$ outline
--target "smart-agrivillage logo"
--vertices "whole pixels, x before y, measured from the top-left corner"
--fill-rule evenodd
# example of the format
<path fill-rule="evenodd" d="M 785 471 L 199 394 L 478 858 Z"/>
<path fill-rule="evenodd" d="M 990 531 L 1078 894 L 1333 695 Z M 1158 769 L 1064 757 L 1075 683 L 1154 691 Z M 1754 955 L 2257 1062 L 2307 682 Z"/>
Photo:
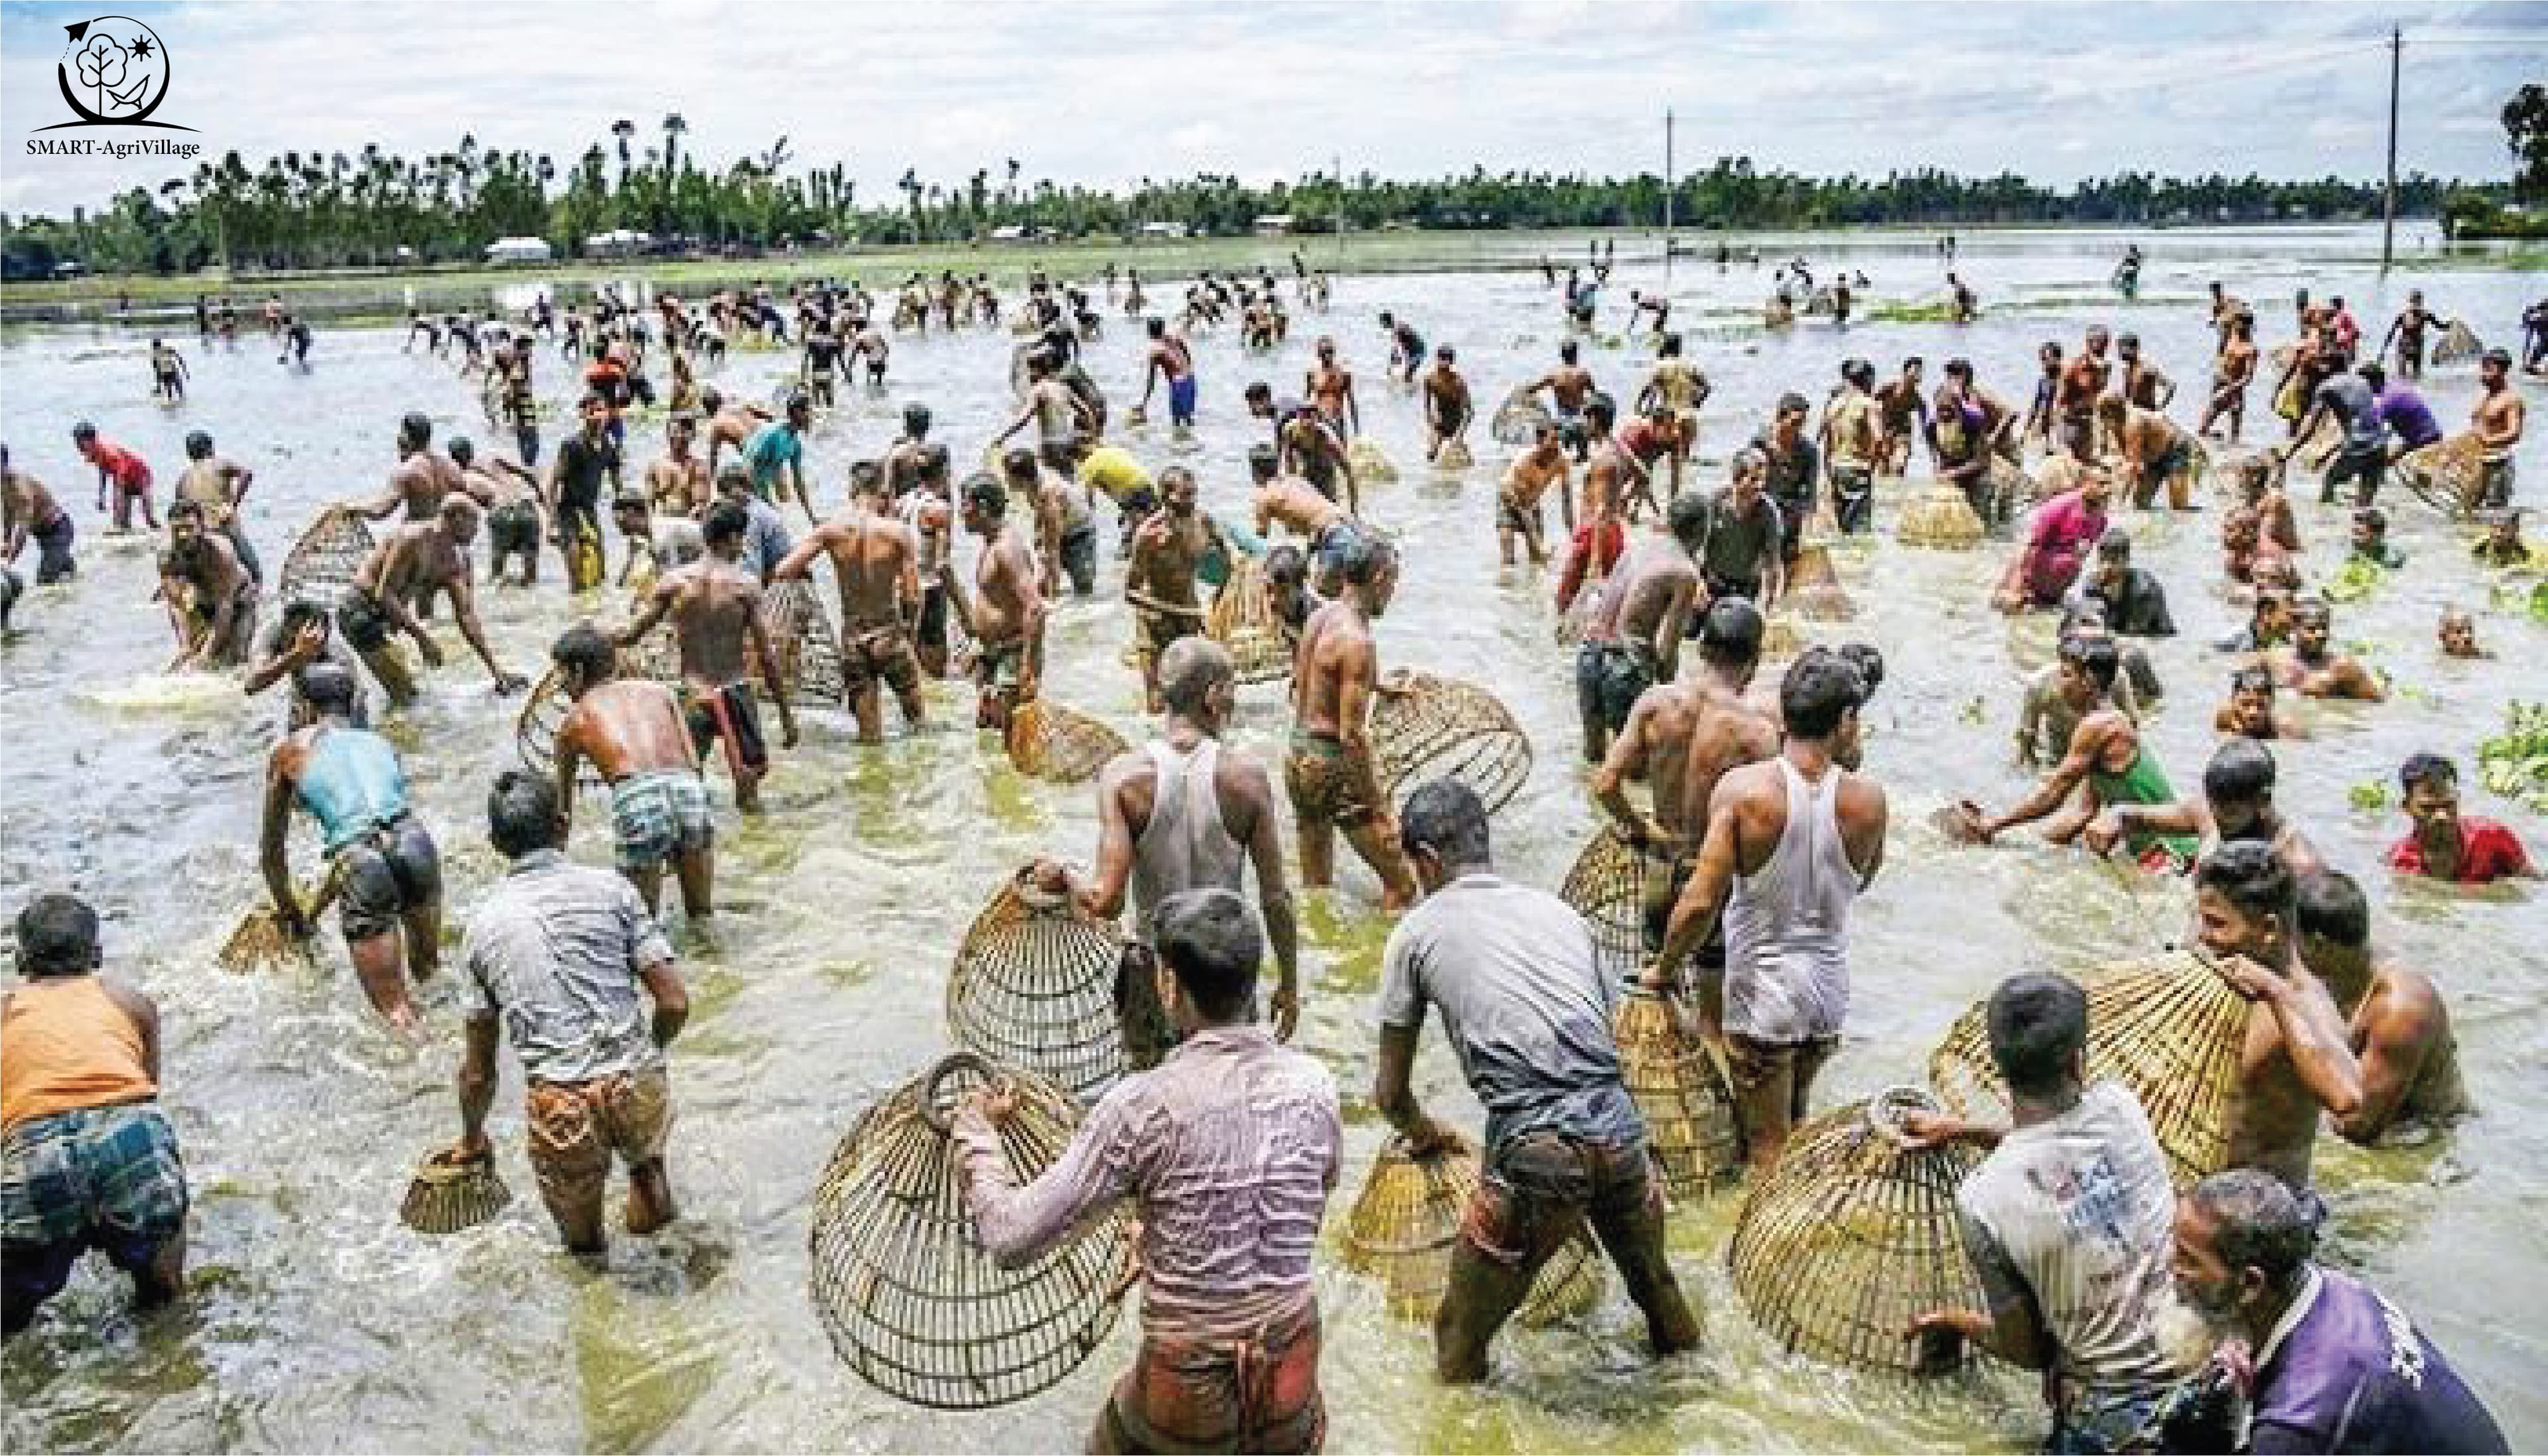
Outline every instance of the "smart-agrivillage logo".
<path fill-rule="evenodd" d="M 66 26 L 67 46 L 55 69 L 61 96 L 78 119 L 40 129 L 44 132 L 97 128 L 142 128 L 192 132 L 196 129 L 151 118 L 168 96 L 173 71 L 165 46 L 149 26 L 130 17 L 111 15 Z M 123 140 L 35 136 L 27 141 L 32 155 L 100 155 L 123 157 L 145 153 L 190 158 L 200 153 L 201 144 L 167 139 Z"/>

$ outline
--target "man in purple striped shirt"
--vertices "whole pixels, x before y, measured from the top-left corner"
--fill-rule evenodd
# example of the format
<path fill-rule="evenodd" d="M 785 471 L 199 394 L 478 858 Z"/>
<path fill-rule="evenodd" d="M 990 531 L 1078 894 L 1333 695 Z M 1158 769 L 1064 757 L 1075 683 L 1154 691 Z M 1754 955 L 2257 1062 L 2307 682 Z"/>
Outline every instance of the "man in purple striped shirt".
<path fill-rule="evenodd" d="M 980 1090 L 959 1106 L 953 1124 L 975 1237 L 1007 1268 L 1030 1262 L 1119 1198 L 1138 1198 L 1144 1292 L 1142 1349 L 1094 1423 L 1088 1449 L 1103 1452 L 1231 1450 L 1283 1453 L 1319 1451 L 1326 1428 L 1317 1373 L 1320 1339 L 1312 1264 L 1327 1197 L 1339 1177 L 1341 1127 L 1334 1081 L 1314 1057 L 1282 1047 L 1258 1022 L 1256 995 L 1264 934 L 1238 894 L 1215 887 L 1169 895 L 1152 914 L 1158 996 L 1183 1039 L 1154 1070 L 1128 1075 L 1101 1098 L 1060 1158 L 1028 1187 L 1010 1178 L 996 1126 L 1016 1105 L 1007 1089 Z"/>

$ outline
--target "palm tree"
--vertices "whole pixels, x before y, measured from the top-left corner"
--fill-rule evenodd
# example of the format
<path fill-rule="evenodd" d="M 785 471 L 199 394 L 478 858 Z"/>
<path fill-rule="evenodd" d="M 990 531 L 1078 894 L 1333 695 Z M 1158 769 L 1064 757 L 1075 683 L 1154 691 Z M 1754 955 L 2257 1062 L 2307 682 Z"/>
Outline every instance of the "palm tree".
<path fill-rule="evenodd" d="M 620 167 L 619 176 L 619 186 L 622 191 L 626 190 L 631 164 L 631 140 L 637 129 L 633 121 L 624 118 L 614 122 L 610 130 L 617 139 L 617 150 Z"/>
<path fill-rule="evenodd" d="M 670 192 L 670 180 L 675 173 L 680 138 L 689 128 L 685 120 L 680 113 L 669 113 L 662 119 L 661 128 L 665 136 L 663 155 L 664 176 L 667 180 L 667 196 Z"/>

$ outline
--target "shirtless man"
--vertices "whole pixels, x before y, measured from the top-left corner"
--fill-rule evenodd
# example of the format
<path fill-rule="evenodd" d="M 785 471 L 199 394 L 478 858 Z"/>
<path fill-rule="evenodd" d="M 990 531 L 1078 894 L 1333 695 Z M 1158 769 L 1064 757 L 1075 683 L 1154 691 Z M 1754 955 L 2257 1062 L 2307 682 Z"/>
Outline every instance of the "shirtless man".
<path fill-rule="evenodd" d="M 1921 387 L 1925 362 L 1917 355 L 1904 358 L 1898 377 L 1874 389 L 1872 396 L 1879 435 L 1875 458 L 1881 474 L 1900 475 L 1907 469 L 1915 437 L 1927 433 L 1929 408 Z"/>
<path fill-rule="evenodd" d="M 2135 831 L 2198 835 L 2198 861 L 2230 843 L 2261 843 L 2271 847 L 2294 875 L 2309 875 L 2326 867 L 2313 844 L 2279 812 L 2272 798 L 2278 771 L 2270 750 L 2248 738 L 2234 738 L 2219 746 L 2204 773 L 2202 794 L 2165 805 L 2119 804 L 2102 811 L 2082 833 L 2082 844 L 2102 856 Z"/>
<path fill-rule="evenodd" d="M 244 664 L 255 635 L 259 587 L 224 537 L 210 529 L 204 507 L 191 500 L 173 501 L 168 514 L 170 543 L 159 563 L 159 594 L 168 604 L 178 650 L 166 672 L 229 668 Z"/>
<path fill-rule="evenodd" d="M 2137 334 L 2128 332 L 2117 337 L 2115 348 L 2122 374 L 2115 393 L 2134 409 L 2163 412 L 2174 399 L 2177 389 L 2175 382 L 2141 355 L 2140 342 Z"/>
<path fill-rule="evenodd" d="M 1465 434 L 1476 413 L 1469 385 L 1455 367 L 1455 350 L 1445 343 L 1434 350 L 1434 366 L 1423 375 L 1422 386 L 1426 431 L 1426 461 L 1437 462 L 1444 446 L 1457 443 L 1466 453 Z"/>
<path fill-rule="evenodd" d="M 171 405 L 184 401 L 188 370 L 180 352 L 159 338 L 152 338 L 149 349 L 149 357 L 154 380 L 153 393 L 159 399 Z"/>
<path fill-rule="evenodd" d="M 1972 843 L 1988 844 L 2006 830 L 2053 816 L 2042 833 L 2053 844 L 2072 843 L 2100 810 L 2127 804 L 2164 805 L 2177 798 L 2135 722 L 2113 699 L 2122 659 L 2113 638 L 2081 635 L 2063 641 L 2060 659 L 2060 690 L 2066 707 L 2079 715 L 2066 753 L 2032 794 L 2004 814 L 1992 816 L 1971 800 L 1958 801 L 1956 814 L 1956 831 Z M 2196 847 L 2192 836 L 2140 831 L 2124 836 L 2125 847 L 2137 862 L 2153 868 L 2190 858 Z"/>
<path fill-rule="evenodd" d="M 1028 353 L 1027 366 L 1030 381 L 1019 415 L 990 442 L 996 449 L 1032 422 L 1038 429 L 1040 457 L 1056 470 L 1068 470 L 1077 438 L 1083 430 L 1094 433 L 1098 424 L 1094 413 L 1076 391 L 1058 377 L 1058 366 L 1052 355 L 1041 349 Z"/>
<path fill-rule="evenodd" d="M 1340 481 L 1347 514 L 1359 514 L 1358 483 L 1341 430 L 1319 410 L 1298 408 L 1285 414 L 1269 404 L 1276 416 L 1276 441 L 1282 473 L 1304 479 L 1329 500 L 1337 500 L 1337 486 Z"/>
<path fill-rule="evenodd" d="M 253 471 L 216 452 L 210 433 L 200 430 L 190 432 L 184 443 L 189 462 L 172 492 L 177 501 L 192 501 L 200 507 L 206 528 L 222 533 L 249 576 L 262 583 L 261 567 L 238 510 L 253 480 Z"/>
<path fill-rule="evenodd" d="M 2357 659 L 2331 651 L 2331 609 L 2322 601 L 2297 602 L 2293 611 L 2293 638 L 2289 646 L 2270 652 L 2265 660 L 2279 683 L 2312 697 L 2346 699 L 2375 702 L 2385 700 L 2385 687 Z"/>
<path fill-rule="evenodd" d="M 774 580 L 807 580 L 816 554 L 830 556 L 842 597 L 840 638 L 845 697 L 859 720 L 861 742 L 871 746 L 883 743 L 879 682 L 891 686 L 907 726 L 917 730 L 925 719 L 919 668 L 909 628 L 920 607 L 919 543 L 910 526 L 887 512 L 881 470 L 863 461 L 852 473 L 848 507 L 801 539 L 775 569 Z"/>
<path fill-rule="evenodd" d="M 588 762 L 610 788 L 615 866 L 639 892 L 650 915 L 659 914 L 663 870 L 669 863 L 677 872 L 685 913 L 693 922 L 711 915 L 714 830 L 706 790 L 679 697 L 669 685 L 646 679 L 619 677 L 613 641 L 591 625 L 579 624 L 558 638 L 551 650 L 573 704 L 555 734 L 555 769 L 559 811 L 571 820 L 582 766 Z"/>
<path fill-rule="evenodd" d="M 1584 474 L 1581 517 L 1573 532 L 1557 590 L 1556 604 L 1561 613 L 1570 608 L 1587 583 L 1612 571 L 1624 550 L 1626 534 L 1622 514 L 1627 494 L 1646 483 L 1646 471 L 1626 455 L 1613 435 L 1614 408 L 1608 396 L 1596 393 L 1586 402 L 1586 424 L 1595 443 Z"/>
<path fill-rule="evenodd" d="M 2426 349 L 2425 329 L 2442 321 L 2427 310 L 2420 290 L 2411 290 L 2406 306 L 2395 318 L 2384 336 L 2376 357 L 2386 357 L 2392 342 L 2396 344 L 2396 358 L 2401 377 L 2411 381 L 2422 379 Z"/>
<path fill-rule="evenodd" d="M 1669 513 L 1671 541 L 1645 540 L 1629 551 L 1603 585 L 1585 627 L 1576 662 L 1576 686 L 1585 761 L 1598 766 L 1605 759 L 1610 736 L 1622 729 L 1636 701 L 1650 686 L 1678 680 L 1679 650 L 1695 603 L 1704 593 L 1696 558 L 1704 547 L 1712 515 L 1711 501 L 1694 492 L 1675 499 Z"/>
<path fill-rule="evenodd" d="M 1179 465 L 1163 471 L 1158 482 L 1162 503 L 1135 531 L 1125 593 L 1135 615 L 1139 661 L 1150 712 L 1165 711 L 1159 666 L 1172 643 L 1205 632 L 1207 614 L 1197 592 L 1197 569 L 1221 539 L 1217 526 L 1196 508 L 1198 486 L 1191 472 Z"/>
<path fill-rule="evenodd" d="M 739 402 L 728 408 L 714 389 L 702 392 L 700 406 L 707 419 L 707 453 L 704 465 L 713 480 L 720 452 L 730 447 L 740 456 L 758 429 L 776 418 L 771 410 L 751 402 Z"/>
<path fill-rule="evenodd" d="M 2214 720 L 2216 732 L 2258 742 L 2308 738 L 2306 725 L 2277 705 L 2277 683 L 2273 672 L 2263 665 L 2241 668 L 2232 675 L 2230 699 L 2217 709 Z"/>
<path fill-rule="evenodd" d="M 1321 335 L 1315 344 L 1317 363 L 1306 374 L 1305 392 L 1309 401 L 1340 435 L 1360 432 L 1359 405 L 1351 372 L 1337 362 L 1337 345 L 1331 336 Z"/>
<path fill-rule="evenodd" d="M 1035 453 L 1021 446 L 1007 452 L 1002 461 L 1002 474 L 1011 493 L 1032 502 L 1039 575 L 1039 592 L 1048 599 L 1058 599 L 1066 580 L 1074 595 L 1084 598 L 1093 595 L 1097 565 L 1098 533 L 1086 494 L 1072 480 L 1049 467 Z"/>
<path fill-rule="evenodd" d="M 667 421 L 665 453 L 646 466 L 643 483 L 651 514 L 701 517 L 713 499 L 712 480 L 705 461 L 691 452 L 697 432 L 696 416 L 677 412 Z"/>
<path fill-rule="evenodd" d="M 1687 881 L 1707 826 L 1709 802 L 1722 775 L 1736 767 L 1766 760 L 1779 751 L 1780 726 L 1776 716 L 1749 698 L 1767 624 L 1758 607 L 1742 597 L 1725 597 L 1708 605 L 1696 639 L 1701 668 L 1692 682 L 1663 682 L 1642 693 L 1592 781 L 1592 796 L 1629 845 L 1662 866 L 1665 872 L 1641 874 L 1644 956 L 1660 954 L 1671 909 Z M 1696 948 L 1700 1024 L 1714 1037 L 1720 1021 L 1724 951 L 1721 935 Z M 1642 778 L 1652 787 L 1652 812 L 1638 812 L 1626 793 L 1626 782 Z"/>
<path fill-rule="evenodd" d="M 2062 346 L 2056 341 L 2046 341 L 2038 349 L 2039 376 L 2020 434 L 2022 438 L 2040 441 L 2048 452 L 2054 445 L 2055 405 L 2064 371 Z"/>
<path fill-rule="evenodd" d="M 2347 1017 L 2347 1041 L 2360 1068 L 2361 1100 L 2353 1114 L 2335 1120 L 2336 1132 L 2348 1141 L 2377 1146 L 2390 1132 L 2409 1125 L 2438 1126 L 2474 1110 L 2462 1078 L 2448 1007 L 2431 977 L 2375 955 L 2371 945 L 2369 907 L 2356 881 L 2341 872 L 2322 869 L 2297 872 L 2295 919 L 2301 962 L 2322 982 L 2338 1010 Z"/>
<path fill-rule="evenodd" d="M 440 668 L 444 656 L 417 615 L 436 594 L 448 594 L 459 629 L 491 673 L 498 695 L 508 695 L 527 684 L 524 679 L 503 669 L 488 645 L 475 605 L 466 549 L 478 532 L 480 510 L 464 492 L 446 496 L 433 519 L 405 522 L 391 528 L 358 569 L 336 615 L 337 631 L 381 683 L 393 707 L 404 706 L 416 696 L 415 682 L 391 637 L 393 629 L 412 639 L 427 668 Z"/>
<path fill-rule="evenodd" d="M 2472 423 L 2482 451 L 2480 506 L 2487 509 L 2508 508 L 2514 478 L 2513 454 L 2523 434 L 2526 416 L 2525 401 L 2509 387 L 2510 355 L 2498 347 L 2486 351 L 2480 361 L 2481 396 L 2472 412 Z"/>
<path fill-rule="evenodd" d="M 760 809 L 759 785 L 769 769 L 768 752 L 760 721 L 754 682 L 755 669 L 779 715 L 783 748 L 797 747 L 798 733 L 785 678 L 780 674 L 762 614 L 763 589 L 760 577 L 739 562 L 750 517 L 740 502 L 719 500 L 701 526 L 709 553 L 703 560 L 663 575 L 649 592 L 640 613 L 615 639 L 620 648 L 639 643 L 670 616 L 682 674 L 682 704 L 693 750 L 703 756 L 711 744 L 723 743 L 739 809 L 752 814 Z"/>
<path fill-rule="evenodd" d="M 1191 429 L 1195 419 L 1198 387 L 1191 348 L 1182 335 L 1169 331 L 1163 318 L 1148 319 L 1144 390 L 1138 408 L 1145 413 L 1156 385 L 1164 378 L 1167 385 L 1170 418 L 1173 428 Z"/>
<path fill-rule="evenodd" d="M 502 582 L 506 560 L 518 556 L 523 564 L 522 586 L 535 586 L 543 523 L 539 478 L 522 465 L 496 455 L 480 460 L 470 439 L 456 436 L 447 443 L 451 459 L 461 472 L 460 489 L 485 509 L 490 545 L 489 582 Z"/>
<path fill-rule="evenodd" d="M 2443 657 L 2462 660 L 2492 660 L 2496 654 L 2479 644 L 2474 617 L 2463 607 L 2451 606 L 2445 608 L 2439 617 L 2437 629 L 2438 644 Z"/>
<path fill-rule="evenodd" d="M 1580 363 L 1580 342 L 1570 338 L 1559 343 L 1559 365 L 1526 388 L 1525 394 L 1533 398 L 1546 391 L 1562 442 L 1573 445 L 1580 462 L 1591 445 L 1583 425 L 1584 405 L 1597 389 L 1592 373 Z"/>
<path fill-rule="evenodd" d="M 927 405 L 915 403 L 905 406 L 902 412 L 903 432 L 888 449 L 881 462 L 886 487 L 891 497 L 898 500 L 909 494 L 920 482 L 923 461 L 934 447 L 927 437 L 933 422 L 933 413 Z"/>
<path fill-rule="evenodd" d="M 1889 445 L 1873 391 L 1874 374 L 1871 362 L 1854 357 L 1841 364 L 1841 382 L 1826 405 L 1818 441 L 1827 466 L 1835 517 L 1844 531 L 1855 532 L 1871 526 L 1874 475 L 1882 468 Z M 1802 493 L 1788 489 L 1772 493 L 1799 535 L 1814 508 L 1810 480 Z"/>
<path fill-rule="evenodd" d="M 976 727 L 1008 733 L 1015 708 L 1036 698 L 1040 689 L 1047 606 L 1038 584 L 1038 570 L 1031 542 L 1007 517 L 1011 494 L 1000 478 L 983 472 L 965 481 L 960 503 L 963 528 L 983 543 L 977 557 L 974 595 L 965 619 L 977 645 L 973 669 L 977 689 Z"/>
<path fill-rule="evenodd" d="M 1338 595 L 1313 613 L 1304 629 L 1296 657 L 1292 700 L 1294 718 L 1283 775 L 1293 807 L 1304 881 L 1311 888 L 1327 888 L 1333 881 L 1333 832 L 1338 830 L 1383 882 L 1383 911 L 1394 916 L 1412 902 L 1416 887 L 1398 836 L 1394 813 L 1378 781 L 1375 753 L 1368 734 L 1369 707 L 1381 685 L 1370 622 L 1385 612 L 1399 582 L 1397 550 L 1378 537 L 1358 536 L 1342 551 Z"/>
<path fill-rule="evenodd" d="M 2076 459 L 2084 463 L 2095 459 L 2095 408 L 2107 391 L 2111 370 L 2107 355 L 2110 336 L 2104 325 L 2092 325 L 2086 331 L 2083 350 L 2061 368 L 2053 403 L 2062 446 Z"/>
<path fill-rule="evenodd" d="M 448 457 L 430 447 L 432 421 L 421 412 L 411 412 L 403 417 L 396 440 L 398 460 L 382 496 L 351 507 L 365 518 L 378 520 L 395 514 L 410 522 L 432 520 L 446 497 L 462 488 L 460 468 Z"/>
<path fill-rule="evenodd" d="M 1383 311 L 1379 317 L 1380 325 L 1391 340 L 1390 365 L 1402 385 L 1412 385 L 1425 357 L 1423 338 L 1410 321 L 1396 318 L 1390 311 Z"/>
<path fill-rule="evenodd" d="M 2361 1074 L 2343 1016 L 2321 981 L 2302 962 L 2296 920 L 2295 876 L 2269 845 L 2253 842 L 2226 844 L 2196 870 L 2197 938 L 2218 974 L 2251 1003 L 2240 1070 L 2230 1101 L 2228 1166 L 2262 1168 L 2305 1195 L 2310 1185 L 2313 1150 L 2322 1111 L 2342 1122 L 2360 1116 L 2364 1101 Z"/>
<path fill-rule="evenodd" d="M 75 534 L 73 519 L 39 479 L 10 467 L 6 446 L 0 444 L 0 565 L 13 565 L 31 540 L 39 547 L 38 585 L 50 585 L 74 577 L 76 568 L 72 550 Z"/>
<path fill-rule="evenodd" d="M 2151 509 L 2164 487 L 2171 509 L 2188 511 L 2201 508 L 2191 500 L 2192 475 L 2187 469 L 2198 449 L 2195 437 L 2161 412 L 2129 404 L 2123 395 L 2108 395 L 2097 403 L 2097 415 L 2122 452 L 2121 473 L 2131 484 L 2133 502 L 2138 509 Z"/>
<path fill-rule="evenodd" d="M 895 512 L 912 529 L 917 550 L 916 571 L 920 584 L 920 600 L 914 625 L 916 657 L 923 672 L 932 679 L 945 679 L 952 663 L 948 627 L 952 611 L 959 627 L 969 631 L 960 586 L 956 579 L 953 536 L 956 520 L 949 454 L 943 445 L 929 444 L 920 449 L 915 485 L 899 499 Z"/>
<path fill-rule="evenodd" d="M 2228 320 L 2225 341 L 2218 357 L 2212 389 L 2196 432 L 2209 437 L 2217 420 L 2227 417 L 2228 440 L 2236 443 L 2242 423 L 2247 392 L 2256 375 L 2260 354 L 2253 340 L 2253 316 L 2242 312 Z"/>
<path fill-rule="evenodd" d="M 1542 503 L 1552 485 L 1556 490 L 1564 531 L 1571 537 L 1575 527 L 1575 507 L 1562 426 L 1557 420 L 1542 420 L 1535 426 L 1533 444 L 1511 461 L 1499 488 L 1497 532 L 1502 566 L 1509 568 L 1515 564 L 1514 545 L 1517 535 L 1525 545 L 1532 567 L 1544 566 L 1547 561 Z"/>
<path fill-rule="evenodd" d="M 1259 536 L 1270 536 L 1277 523 L 1301 542 L 1306 556 L 1322 577 L 1330 577 L 1343 544 L 1355 534 L 1345 510 L 1299 477 L 1280 473 L 1280 461 L 1273 447 L 1260 444 L 1249 449 L 1249 466 L 1254 485 L 1252 498 L 1254 529 Z"/>

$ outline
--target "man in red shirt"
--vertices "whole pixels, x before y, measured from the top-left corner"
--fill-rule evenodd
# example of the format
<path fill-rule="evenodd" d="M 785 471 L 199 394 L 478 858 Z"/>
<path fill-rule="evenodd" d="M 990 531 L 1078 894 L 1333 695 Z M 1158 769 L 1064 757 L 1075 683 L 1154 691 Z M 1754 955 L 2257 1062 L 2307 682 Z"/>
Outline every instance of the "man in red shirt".
<path fill-rule="evenodd" d="M 102 512 L 109 508 L 108 492 L 112 485 L 114 528 L 120 532 L 130 529 L 133 500 L 138 499 L 147 527 L 155 533 L 161 527 L 149 493 L 154 479 L 148 466 L 136 453 L 102 438 L 93 424 L 82 420 L 71 431 L 78 453 L 98 469 L 98 507 Z"/>
<path fill-rule="evenodd" d="M 2405 807 L 2413 827 L 2409 835 L 2391 849 L 2386 860 L 2392 868 L 2456 883 L 2483 884 L 2504 876 L 2540 878 L 2517 838 L 2504 826 L 2495 821 L 2459 815 L 2456 769 L 2449 759 L 2420 752 L 2407 760 L 2399 773 Z"/>

